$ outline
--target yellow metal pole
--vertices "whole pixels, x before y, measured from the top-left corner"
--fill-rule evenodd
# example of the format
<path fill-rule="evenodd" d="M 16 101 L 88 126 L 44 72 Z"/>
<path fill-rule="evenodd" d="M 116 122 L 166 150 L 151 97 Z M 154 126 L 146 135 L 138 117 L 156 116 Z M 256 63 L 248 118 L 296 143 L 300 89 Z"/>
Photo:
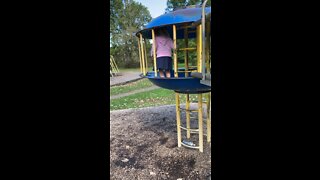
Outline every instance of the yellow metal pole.
<path fill-rule="evenodd" d="M 199 151 L 202 152 L 203 152 L 203 117 L 202 119 L 203 115 L 202 104 L 203 103 L 202 98 L 202 94 L 198 94 L 198 117 L 199 133 Z"/>
<path fill-rule="evenodd" d="M 189 112 L 190 108 L 190 99 L 189 94 L 185 95 L 187 96 L 186 99 L 186 118 L 187 132 L 187 138 L 190 138 L 190 133 L 191 135 L 190 130 L 190 110 Z"/>
<path fill-rule="evenodd" d="M 117 72 L 115 67 L 114 62 L 112 56 L 110 58 L 113 68 L 113 71 L 116 73 Z"/>
<path fill-rule="evenodd" d="M 119 73 L 119 71 L 118 67 L 114 58 L 113 59 L 114 63 L 117 73 Z"/>
<path fill-rule="evenodd" d="M 111 57 L 110 59 L 110 63 L 112 72 L 115 73 L 116 73 L 115 68 Z"/>
<path fill-rule="evenodd" d="M 156 45 L 155 34 L 154 29 L 152 29 L 152 33 L 153 47 L 153 52 L 154 66 L 155 77 L 157 77 L 157 68 L 156 57 L 157 59 L 156 50 Z"/>
<path fill-rule="evenodd" d="M 144 56 L 143 49 L 143 40 L 141 32 L 140 34 L 140 42 L 141 48 L 142 60 L 143 74 L 144 75 L 146 75 L 145 66 Z"/>
<path fill-rule="evenodd" d="M 119 70 L 116 63 L 114 58 L 113 57 L 112 55 L 111 57 L 115 67 L 116 72 L 119 73 Z"/>
<path fill-rule="evenodd" d="M 146 57 L 148 57 L 146 49 L 147 43 L 146 45 L 146 40 L 144 37 L 144 49 L 146 62 L 145 65 L 146 72 L 148 72 L 148 64 L 147 66 L 148 62 L 148 58 Z"/>
<path fill-rule="evenodd" d="M 206 27 L 206 21 L 205 6 L 207 2 L 207 0 L 205 0 L 204 2 L 203 0 L 202 9 L 202 17 L 201 19 L 202 31 L 201 35 L 203 39 L 201 40 L 202 42 L 202 53 L 201 51 L 203 58 L 202 56 L 201 66 L 202 80 L 203 80 L 207 79 L 205 78 L 206 68 L 205 70 L 206 66 L 206 61 L 205 57 L 206 55 L 205 51 L 208 50 L 204 47 L 207 45 L 205 40 L 206 38 L 205 31 L 207 30 Z"/>
<path fill-rule="evenodd" d="M 207 142 L 210 142 L 211 140 L 211 93 L 212 92 L 208 93 L 207 98 Z"/>
<path fill-rule="evenodd" d="M 141 53 L 140 40 L 139 38 L 138 41 L 138 45 L 139 53 L 140 67 L 140 72 L 143 73 L 142 68 L 142 59 L 141 55 L 142 57 Z"/>
<path fill-rule="evenodd" d="M 201 74 L 202 70 L 202 65 L 201 67 L 202 63 L 202 38 L 201 33 L 202 33 L 201 29 L 201 25 L 198 25 L 197 28 L 196 33 L 197 49 L 197 68 L 198 72 L 200 72 Z"/>
<path fill-rule="evenodd" d="M 182 140 L 181 135 L 181 130 L 180 125 L 181 127 L 180 112 L 180 100 L 179 93 L 175 93 L 176 103 L 176 111 L 177 127 L 177 133 L 178 143 L 178 147 L 181 147 Z"/>
<path fill-rule="evenodd" d="M 110 63 L 112 74 L 114 71 L 114 69 L 112 60 L 112 56 L 110 56 Z"/>
<path fill-rule="evenodd" d="M 111 60 L 111 57 L 110 60 L 110 65 L 111 69 L 110 69 L 113 74 L 113 68 Z"/>
<path fill-rule="evenodd" d="M 110 65 L 111 67 L 110 71 L 111 73 L 113 78 L 113 67 L 111 62 L 110 61 Z"/>
<path fill-rule="evenodd" d="M 188 77 L 188 71 L 187 73 L 188 69 L 188 51 L 187 49 L 184 51 L 185 59 L 185 68 L 186 72 L 185 73 L 185 77 Z M 189 48 L 188 47 L 188 29 L 186 25 L 184 31 L 185 44 L 185 48 Z"/>
<path fill-rule="evenodd" d="M 176 42 L 177 44 L 176 39 L 176 25 L 173 25 L 173 34 L 174 50 L 174 76 L 177 77 L 178 77 L 178 69 L 177 54 L 177 47 Z"/>
<path fill-rule="evenodd" d="M 206 70 L 208 74 L 210 71 L 210 57 L 209 59 L 210 51 L 210 39 L 209 37 L 211 32 L 210 31 L 210 25 L 208 25 L 210 24 L 206 25 L 206 34 L 207 32 L 206 36 L 206 40 L 205 38 L 206 42 L 206 48 L 205 52 L 206 56 Z"/>

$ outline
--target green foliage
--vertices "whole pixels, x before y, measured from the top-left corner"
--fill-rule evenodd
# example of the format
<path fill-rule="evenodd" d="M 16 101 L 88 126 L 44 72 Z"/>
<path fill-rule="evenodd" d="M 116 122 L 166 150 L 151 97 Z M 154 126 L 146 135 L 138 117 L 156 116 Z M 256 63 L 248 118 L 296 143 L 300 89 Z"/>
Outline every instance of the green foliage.
<path fill-rule="evenodd" d="M 166 12 L 168 12 L 172 11 L 176 8 L 188 6 L 194 5 L 198 5 L 202 4 L 203 0 L 167 0 L 167 5 Z M 208 0 L 207 4 L 205 5 L 210 6 L 211 6 L 211 0 Z"/>
<path fill-rule="evenodd" d="M 150 13 L 147 8 L 140 3 L 136 2 L 132 0 L 110 0 L 110 53 L 114 58 L 119 67 L 139 67 L 138 39 L 136 38 L 135 33 L 143 27 L 147 23 L 152 19 Z"/>

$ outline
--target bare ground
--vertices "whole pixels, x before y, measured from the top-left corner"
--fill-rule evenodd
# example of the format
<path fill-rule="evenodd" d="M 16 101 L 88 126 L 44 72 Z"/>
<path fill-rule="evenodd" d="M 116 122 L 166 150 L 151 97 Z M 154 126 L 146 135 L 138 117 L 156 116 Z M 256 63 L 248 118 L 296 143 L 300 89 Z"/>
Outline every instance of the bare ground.
<path fill-rule="evenodd" d="M 170 179 L 174 180 L 179 179 L 202 180 L 211 179 L 211 143 L 207 143 L 204 136 L 204 152 L 200 153 L 197 149 L 190 149 L 183 147 L 177 148 L 176 117 L 175 106 L 163 106 L 159 107 L 111 111 L 110 120 L 110 178 L 113 180 L 131 180 L 136 179 L 147 180 Z M 191 138 L 193 142 L 197 145 L 198 134 L 194 134 Z M 186 115 L 182 113 L 183 123 Z M 192 122 L 191 125 L 194 129 L 196 124 Z M 183 131 L 183 139 L 185 139 L 185 132 Z"/>

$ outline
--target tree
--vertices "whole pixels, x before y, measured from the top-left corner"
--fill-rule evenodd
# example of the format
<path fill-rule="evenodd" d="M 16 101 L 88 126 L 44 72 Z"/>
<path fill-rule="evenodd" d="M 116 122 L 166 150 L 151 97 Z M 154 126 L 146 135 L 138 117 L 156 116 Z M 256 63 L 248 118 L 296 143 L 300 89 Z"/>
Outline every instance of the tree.
<path fill-rule="evenodd" d="M 138 67 L 139 65 L 138 43 L 134 33 L 143 28 L 143 26 L 151 20 L 151 15 L 147 8 L 140 3 L 136 2 L 132 0 L 110 0 L 110 52 L 114 57 L 118 65 L 124 67 Z"/>
<path fill-rule="evenodd" d="M 204 0 L 167 0 L 167 5 L 166 12 L 170 12 L 174 10 L 176 8 L 188 6 L 195 5 L 201 5 L 203 1 Z M 207 4 L 205 5 L 211 6 L 211 0 L 208 0 Z"/>

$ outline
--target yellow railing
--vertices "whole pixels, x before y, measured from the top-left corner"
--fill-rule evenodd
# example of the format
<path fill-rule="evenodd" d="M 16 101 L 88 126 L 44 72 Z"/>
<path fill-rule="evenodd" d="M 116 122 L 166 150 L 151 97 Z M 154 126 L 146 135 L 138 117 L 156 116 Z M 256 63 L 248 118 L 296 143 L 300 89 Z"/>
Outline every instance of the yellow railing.
<path fill-rule="evenodd" d="M 142 35 L 140 32 L 139 38 L 139 42 L 140 46 L 139 45 L 139 50 L 141 53 L 142 68 L 141 70 L 143 70 L 140 72 L 144 74 L 142 75 L 146 75 L 146 68 L 145 63 L 146 65 L 145 60 L 145 55 L 143 46 L 144 46 Z"/>
<path fill-rule="evenodd" d="M 173 38 L 174 48 L 173 52 L 174 56 L 174 77 L 178 77 L 178 71 L 177 73 L 178 69 L 177 54 L 177 45 L 176 30 L 176 25 L 173 25 Z"/>
<path fill-rule="evenodd" d="M 156 50 L 156 45 L 155 34 L 154 29 L 152 29 L 152 33 L 153 47 L 153 55 L 154 65 L 155 77 L 157 77 L 157 66 L 156 57 L 157 59 Z"/>
<path fill-rule="evenodd" d="M 114 56 L 110 56 L 110 60 L 111 72 L 112 74 L 119 73 L 120 72 L 116 63 L 113 57 Z"/>
<path fill-rule="evenodd" d="M 190 72 L 195 72 L 202 73 L 203 70 L 210 72 L 211 67 L 210 54 L 211 49 L 210 44 L 211 37 L 210 34 L 210 26 L 208 25 L 205 26 L 206 30 L 205 37 L 206 35 L 205 42 L 203 42 L 202 25 L 201 23 L 196 25 L 185 25 L 178 28 L 176 25 L 172 25 L 173 33 L 173 41 L 174 45 L 173 54 L 173 63 L 174 77 L 178 77 L 178 73 L 185 72 L 185 77 L 188 77 Z M 140 32 L 138 39 L 139 54 L 140 66 L 140 72 L 145 76 L 148 71 L 147 56 L 146 44 L 147 46 L 146 40 Z M 151 29 L 153 43 L 152 44 L 153 64 L 153 68 L 155 72 L 155 77 L 159 76 L 157 70 L 156 52 L 156 48 L 155 30 Z M 195 26 L 196 30 L 196 47 L 188 47 L 188 38 L 189 34 L 195 32 L 188 29 L 193 27 Z M 177 48 L 177 29 L 184 29 L 184 47 Z M 179 70 L 178 61 L 178 52 L 184 52 L 184 70 Z M 189 65 L 190 60 L 189 59 L 189 51 L 196 51 L 196 66 Z M 203 56 L 203 45 L 205 43 L 205 53 Z M 204 63 L 206 68 L 202 68 Z M 196 69 L 189 70 L 193 68 Z"/>

